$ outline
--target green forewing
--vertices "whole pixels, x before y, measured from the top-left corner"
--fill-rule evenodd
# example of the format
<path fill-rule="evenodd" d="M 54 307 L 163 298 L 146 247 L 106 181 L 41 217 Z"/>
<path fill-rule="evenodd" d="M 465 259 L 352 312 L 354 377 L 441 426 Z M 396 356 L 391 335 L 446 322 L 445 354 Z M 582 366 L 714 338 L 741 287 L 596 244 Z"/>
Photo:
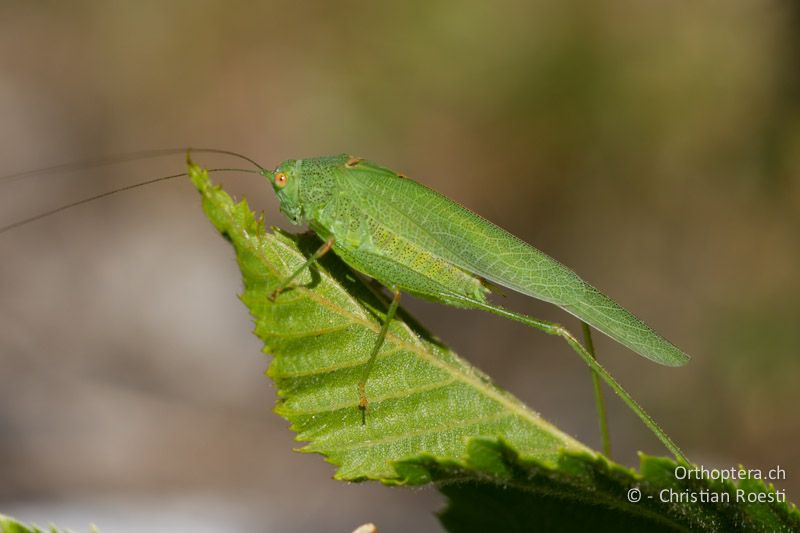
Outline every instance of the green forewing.
<path fill-rule="evenodd" d="M 406 239 L 465 270 L 476 274 L 492 282 L 530 296 L 555 304 L 643 356 L 664 365 L 679 366 L 689 361 L 687 355 L 632 314 L 579 277 L 574 271 L 499 227 L 444 196 L 418 183 L 372 163 L 361 162 L 352 168 L 342 168 L 337 174 L 338 194 L 347 195 L 361 207 L 364 216 L 380 220 Z"/>

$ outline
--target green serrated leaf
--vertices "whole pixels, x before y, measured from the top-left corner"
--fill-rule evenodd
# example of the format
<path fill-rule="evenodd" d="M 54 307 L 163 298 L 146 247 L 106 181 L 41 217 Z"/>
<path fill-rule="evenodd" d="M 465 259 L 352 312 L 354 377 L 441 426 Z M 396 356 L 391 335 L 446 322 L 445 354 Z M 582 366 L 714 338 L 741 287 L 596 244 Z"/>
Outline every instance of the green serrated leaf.
<path fill-rule="evenodd" d="M 641 456 L 641 474 L 613 463 L 557 429 L 511 395 L 495 387 L 485 375 L 456 356 L 404 311 L 392 325 L 366 389 L 370 404 L 365 426 L 358 408 L 357 383 L 387 309 L 387 300 L 330 253 L 324 257 L 319 267 L 302 273 L 293 289 L 285 291 L 274 303 L 268 297 L 276 286 L 306 260 L 322 243 L 313 235 L 291 235 L 278 230 L 268 233 L 244 201 L 235 204 L 223 190 L 211 184 L 206 172 L 190 164 L 190 176 L 202 194 L 204 210 L 218 230 L 233 244 L 243 274 L 244 291 L 241 297 L 255 319 L 255 332 L 265 343 L 264 351 L 275 356 L 267 373 L 275 381 L 280 399 L 276 411 L 290 421 L 299 441 L 308 442 L 300 451 L 320 453 L 337 467 L 335 478 L 350 480 L 373 479 L 400 486 L 436 482 L 452 503 L 442 515 L 442 522 L 453 531 L 560 529 L 725 530 L 729 529 L 800 530 L 800 513 L 787 503 L 693 502 L 662 503 L 660 490 L 697 493 L 703 490 L 736 495 L 735 491 L 776 493 L 759 481 L 734 483 L 703 480 L 676 480 L 672 460 Z M 630 503 L 628 490 L 641 490 L 641 502 Z"/>

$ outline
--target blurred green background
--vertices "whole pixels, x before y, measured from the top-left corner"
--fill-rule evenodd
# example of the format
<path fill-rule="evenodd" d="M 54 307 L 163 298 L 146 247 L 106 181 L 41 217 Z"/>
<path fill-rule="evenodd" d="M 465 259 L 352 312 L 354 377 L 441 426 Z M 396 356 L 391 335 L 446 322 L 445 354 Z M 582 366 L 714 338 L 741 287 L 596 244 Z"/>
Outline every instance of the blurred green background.
<path fill-rule="evenodd" d="M 797 452 L 800 354 L 800 4 L 787 0 L 731 0 L 727 2 L 401 2 L 4 2 L 0 7 L 0 174 L 145 148 L 205 146 L 237 150 L 271 167 L 284 159 L 347 152 L 370 158 L 439 190 L 568 264 L 694 356 L 681 370 L 657 366 L 605 339 L 596 338 L 599 357 L 696 462 L 711 466 L 785 467 L 788 479 L 776 484 L 800 499 L 800 456 Z M 93 521 L 104 531 L 175 530 L 346 530 L 372 520 L 385 530 L 435 530 L 440 498 L 433 490 L 392 490 L 373 484 L 347 485 L 332 481 L 333 468 L 319 457 L 289 453 L 294 444 L 283 420 L 270 412 L 275 396 L 246 311 L 236 298 L 241 284 L 232 251 L 204 219 L 189 182 L 175 182 L 142 189 L 64 213 L 0 236 L 0 511 L 82 530 Z M 488 315 L 408 300 L 407 305 L 446 342 L 563 429 L 597 449 L 599 441 L 588 371 L 563 342 Z M 0 184 L 0 225 L 88 195 L 183 169 L 181 156 L 70 174 L 32 177 Z M 637 450 L 667 454 L 620 401 L 610 399 L 609 413 L 615 459 L 634 466 Z M 264 210 L 269 222 L 285 226 L 271 191 L 251 175 L 220 176 L 226 188 Z M 578 328 L 575 320 L 546 305 L 509 294 L 506 305 Z M 201 164 L 231 164 L 229 159 L 202 156 Z"/>

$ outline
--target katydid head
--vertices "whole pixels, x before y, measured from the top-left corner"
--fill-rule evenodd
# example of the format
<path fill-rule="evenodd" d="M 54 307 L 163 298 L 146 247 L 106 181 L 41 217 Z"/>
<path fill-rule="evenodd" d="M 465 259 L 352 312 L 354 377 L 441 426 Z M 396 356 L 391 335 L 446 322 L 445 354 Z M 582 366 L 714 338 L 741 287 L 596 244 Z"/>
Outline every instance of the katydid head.
<path fill-rule="evenodd" d="M 303 212 L 300 203 L 299 193 L 301 177 L 300 168 L 300 161 L 294 160 L 287 160 L 279 165 L 274 171 L 262 170 L 262 174 L 270 180 L 280 205 L 281 212 L 294 224 L 302 224 L 303 220 Z"/>

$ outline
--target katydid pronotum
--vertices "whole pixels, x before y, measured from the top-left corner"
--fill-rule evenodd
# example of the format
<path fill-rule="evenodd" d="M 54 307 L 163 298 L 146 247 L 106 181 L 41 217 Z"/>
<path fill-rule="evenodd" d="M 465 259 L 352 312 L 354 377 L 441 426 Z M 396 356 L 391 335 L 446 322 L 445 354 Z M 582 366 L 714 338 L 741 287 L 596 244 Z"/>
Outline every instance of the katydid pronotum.
<path fill-rule="evenodd" d="M 286 161 L 270 171 L 246 157 L 273 186 L 282 211 L 293 224 L 305 224 L 323 240 L 323 245 L 298 269 L 274 289 L 271 299 L 290 288 L 295 278 L 330 250 L 355 270 L 386 286 L 393 295 L 382 327 L 366 362 L 358 387 L 359 405 L 364 415 L 368 405 L 367 385 L 370 371 L 385 340 L 388 327 L 396 313 L 402 293 L 451 306 L 484 310 L 563 338 L 593 371 L 601 428 L 606 454 L 609 448 L 604 411 L 597 378 L 604 380 L 678 459 L 687 462 L 681 451 L 651 418 L 594 358 L 589 325 L 639 354 L 662 365 L 679 366 L 689 361 L 687 355 L 622 307 L 580 278 L 575 272 L 521 240 L 442 195 L 406 177 L 368 161 L 342 154 L 335 156 Z M 556 305 L 581 319 L 586 347 L 564 327 L 503 308 L 487 300 L 487 295 L 495 284 Z M 0 233 L 64 209 L 137 186 L 186 175 L 181 174 L 160 178 L 89 198 L 0 228 Z M 164 155 L 175 150 L 156 150 L 142 155 Z M 195 151 L 239 155 L 222 150 L 204 149 Z M 106 165 L 122 158 L 94 161 Z"/>

